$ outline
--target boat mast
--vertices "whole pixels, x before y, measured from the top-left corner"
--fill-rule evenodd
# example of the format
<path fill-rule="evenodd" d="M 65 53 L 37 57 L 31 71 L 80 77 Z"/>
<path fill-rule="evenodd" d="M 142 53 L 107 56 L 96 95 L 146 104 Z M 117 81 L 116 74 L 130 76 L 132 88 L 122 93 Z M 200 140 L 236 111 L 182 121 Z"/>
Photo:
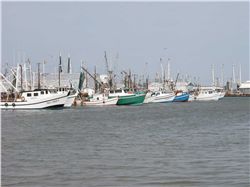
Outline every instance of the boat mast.
<path fill-rule="evenodd" d="M 108 85 L 111 90 L 113 87 L 112 72 L 109 67 L 109 64 L 108 63 L 106 51 L 104 51 L 105 64 L 107 73 L 108 73 L 109 78 Z"/>
<path fill-rule="evenodd" d="M 21 92 L 23 89 L 23 80 L 22 73 L 23 75 L 22 70 L 22 65 L 20 63 L 19 67 L 20 65 L 20 72 L 21 78 L 20 76 L 21 81 L 20 79 L 21 85 Z"/>
<path fill-rule="evenodd" d="M 46 61 L 44 59 L 43 64 L 43 74 L 42 72 L 43 78 L 43 82 L 42 80 L 43 84 L 43 88 L 44 88 L 46 84 L 45 83 L 45 67 Z"/>
<path fill-rule="evenodd" d="M 4 78 L 5 81 L 17 92 L 18 92 L 17 88 L 3 75 L 0 71 L 0 75 L 3 79 Z"/>
<path fill-rule="evenodd" d="M 224 87 L 224 64 L 222 64 L 221 77 L 221 86 Z"/>
<path fill-rule="evenodd" d="M 40 83 L 40 63 L 37 63 L 38 67 L 38 89 L 40 89 L 41 88 Z"/>
<path fill-rule="evenodd" d="M 72 73 L 71 66 L 71 59 L 69 54 L 68 56 L 68 66 L 67 73 L 71 74 Z"/>
<path fill-rule="evenodd" d="M 235 65 L 233 63 L 232 69 L 232 73 L 233 83 L 236 83 L 235 74 Z"/>
<path fill-rule="evenodd" d="M 171 76 L 170 67 L 170 61 L 169 63 L 170 58 L 168 58 L 167 67 L 168 65 L 167 69 L 167 73 L 168 71 L 167 76 L 168 76 L 167 78 L 170 82 L 170 74 Z"/>
<path fill-rule="evenodd" d="M 61 54 L 60 52 L 59 58 L 59 62 L 58 75 L 58 80 L 59 82 L 58 83 L 60 88 L 61 82 L 60 84 L 61 79 L 60 81 L 60 77 L 62 70 L 62 65 Z"/>
<path fill-rule="evenodd" d="M 240 85 L 242 81 L 241 72 L 241 63 L 239 66 L 239 83 Z"/>
<path fill-rule="evenodd" d="M 95 78 L 89 71 L 88 73 L 88 70 L 82 66 L 81 65 L 82 70 L 83 70 L 92 78 L 97 82 L 95 83 L 97 83 L 102 86 L 103 84 L 96 79 Z"/>
<path fill-rule="evenodd" d="M 215 77 L 214 68 L 214 64 L 212 64 L 212 86 L 215 86 Z"/>
<path fill-rule="evenodd" d="M 136 74 L 133 74 L 133 79 L 134 77 L 133 84 L 133 91 L 135 91 L 136 85 Z"/>
<path fill-rule="evenodd" d="M 18 91 L 19 89 L 18 88 L 18 84 L 19 78 L 18 80 L 19 74 L 19 64 L 17 64 L 16 75 L 15 74 L 16 80 L 15 84 L 16 82 L 16 87 Z"/>
<path fill-rule="evenodd" d="M 94 88 L 96 94 L 98 89 L 97 86 L 98 86 L 97 83 L 96 79 L 97 79 L 96 66 L 94 66 L 94 82 L 95 80 L 94 87 Z"/>

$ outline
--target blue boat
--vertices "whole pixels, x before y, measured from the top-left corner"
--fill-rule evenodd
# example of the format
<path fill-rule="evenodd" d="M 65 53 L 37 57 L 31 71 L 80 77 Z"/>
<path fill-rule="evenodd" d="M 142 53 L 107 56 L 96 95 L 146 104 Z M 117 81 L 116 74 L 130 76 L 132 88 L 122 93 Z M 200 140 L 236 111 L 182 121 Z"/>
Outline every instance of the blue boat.
<path fill-rule="evenodd" d="M 173 101 L 174 102 L 184 102 L 188 101 L 189 97 L 189 93 L 185 92 L 180 92 L 182 93 L 177 93 Z"/>

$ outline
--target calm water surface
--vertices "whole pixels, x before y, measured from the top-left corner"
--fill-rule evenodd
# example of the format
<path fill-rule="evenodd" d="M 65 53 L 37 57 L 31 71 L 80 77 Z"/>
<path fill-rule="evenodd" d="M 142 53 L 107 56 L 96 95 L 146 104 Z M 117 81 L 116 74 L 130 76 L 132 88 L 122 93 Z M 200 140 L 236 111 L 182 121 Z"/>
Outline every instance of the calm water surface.
<path fill-rule="evenodd" d="M 228 187 L 232 186 L 249 187 L 249 177 L 250 159 L 249 142 L 250 98 L 226 98 L 217 102 L 200 102 L 184 103 L 150 104 L 140 106 L 90 107 L 55 110 L 19 111 L 2 111 L 2 186 L 21 187 L 41 187 L 70 186 L 75 187 L 110 186 L 121 186 L 130 187 L 145 186 L 196 187 L 211 186 Z"/>

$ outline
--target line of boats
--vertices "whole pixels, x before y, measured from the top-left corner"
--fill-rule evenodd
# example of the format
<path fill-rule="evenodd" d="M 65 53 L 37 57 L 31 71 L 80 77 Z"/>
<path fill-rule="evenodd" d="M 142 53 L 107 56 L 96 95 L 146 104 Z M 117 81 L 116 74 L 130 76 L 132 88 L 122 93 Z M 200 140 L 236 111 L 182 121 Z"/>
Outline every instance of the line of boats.
<path fill-rule="evenodd" d="M 59 58 L 58 74 L 58 86 L 47 87 L 51 79 L 44 81 L 42 87 L 40 81 L 40 63 L 38 63 L 37 78 L 37 86 L 35 90 L 35 73 L 31 71 L 31 65 L 29 60 L 24 65 L 18 64 L 16 68 L 10 68 L 11 71 L 10 78 L 0 72 L 0 82 L 1 94 L 0 109 L 41 109 L 78 106 L 95 106 L 118 105 L 139 105 L 151 103 L 164 103 L 177 102 L 200 101 L 216 101 L 224 97 L 225 93 L 222 88 L 216 87 L 197 87 L 194 89 L 177 89 L 177 84 L 179 73 L 177 75 L 175 82 L 165 78 L 165 70 L 163 71 L 162 80 L 158 82 L 153 82 L 151 87 L 148 83 L 148 78 L 146 78 L 146 83 L 141 85 L 135 81 L 135 75 L 133 82 L 131 72 L 122 71 L 124 77 L 122 86 L 117 86 L 114 73 L 109 68 L 107 58 L 105 51 L 105 57 L 108 75 L 102 77 L 96 73 L 96 68 L 93 76 L 82 64 L 78 84 L 78 86 L 72 86 L 72 82 L 69 80 L 69 86 L 61 86 L 62 60 L 60 54 Z M 90 93 L 83 90 L 84 80 L 86 84 L 85 88 L 87 88 L 87 76 L 91 77 L 94 81 L 94 90 Z M 71 67 L 71 62 L 69 58 L 67 67 Z M 68 75 L 70 75 L 71 70 L 68 68 Z M 43 76 L 44 74 L 44 67 L 43 69 Z"/>
<path fill-rule="evenodd" d="M 225 93 L 211 88 L 203 88 L 198 91 L 200 92 L 193 93 L 168 91 L 162 90 L 154 92 L 148 91 L 142 91 L 134 92 L 127 89 L 106 90 L 106 92 L 99 94 L 95 94 L 91 96 L 82 96 L 81 92 L 78 91 L 72 88 L 59 88 L 55 89 L 36 89 L 32 91 L 25 91 L 17 93 L 8 94 L 1 93 L 1 102 L 0 109 L 37 109 L 56 108 L 61 107 L 84 106 L 94 106 L 117 105 L 139 105 L 147 103 L 162 103 L 177 102 L 200 101 L 209 101 L 213 100 L 216 101 L 224 97 Z"/>

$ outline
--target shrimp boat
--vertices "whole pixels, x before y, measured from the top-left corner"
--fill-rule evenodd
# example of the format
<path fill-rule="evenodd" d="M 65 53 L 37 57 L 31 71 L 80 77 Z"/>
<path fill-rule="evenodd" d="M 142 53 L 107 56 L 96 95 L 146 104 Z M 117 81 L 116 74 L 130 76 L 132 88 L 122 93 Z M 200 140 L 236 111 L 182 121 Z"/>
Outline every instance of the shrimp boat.
<path fill-rule="evenodd" d="M 85 101 L 83 101 L 83 105 L 92 106 L 99 106 L 112 105 L 116 105 L 118 101 L 118 97 L 111 98 L 107 98 L 109 97 L 104 95 L 104 94 L 98 94 L 94 95 L 91 99 L 90 97 L 89 100 Z"/>
<path fill-rule="evenodd" d="M 143 92 L 139 92 L 135 93 L 130 91 L 127 89 L 118 89 L 116 90 L 110 90 L 109 93 L 109 98 L 119 97 L 118 98 L 117 105 L 138 105 L 143 104 L 146 94 Z"/>
<path fill-rule="evenodd" d="M 173 101 L 174 102 L 185 102 L 189 100 L 189 95 L 190 97 L 189 93 L 185 92 L 179 92 L 177 93 L 176 94 L 176 95 Z"/>
<path fill-rule="evenodd" d="M 201 88 L 197 96 L 194 97 L 194 100 L 201 101 L 216 101 L 225 96 L 223 96 L 219 93 L 217 93 L 214 89 L 208 88 Z"/>
<path fill-rule="evenodd" d="M 54 90 L 44 89 L 37 89 L 33 91 L 28 91 L 20 92 L 19 94 L 15 95 L 14 93 L 10 94 L 6 93 L 1 93 L 1 101 L 0 108 L 3 109 L 40 109 L 53 108 L 62 107 L 64 106 L 68 96 L 69 96 L 69 92 L 67 92 L 61 93 Z"/>
<path fill-rule="evenodd" d="M 156 91 L 158 92 L 154 92 L 150 94 L 151 93 L 148 93 L 148 97 L 146 99 L 145 103 L 161 103 L 172 102 L 174 100 L 175 96 L 176 95 L 172 92 L 164 91 Z"/>
<path fill-rule="evenodd" d="M 75 90 L 75 89 L 67 87 L 60 87 L 56 88 L 57 92 L 62 93 L 66 93 L 64 92 L 68 93 L 68 95 L 64 105 L 64 107 L 71 107 L 73 104 L 77 95 L 78 95 L 78 91 Z"/>

